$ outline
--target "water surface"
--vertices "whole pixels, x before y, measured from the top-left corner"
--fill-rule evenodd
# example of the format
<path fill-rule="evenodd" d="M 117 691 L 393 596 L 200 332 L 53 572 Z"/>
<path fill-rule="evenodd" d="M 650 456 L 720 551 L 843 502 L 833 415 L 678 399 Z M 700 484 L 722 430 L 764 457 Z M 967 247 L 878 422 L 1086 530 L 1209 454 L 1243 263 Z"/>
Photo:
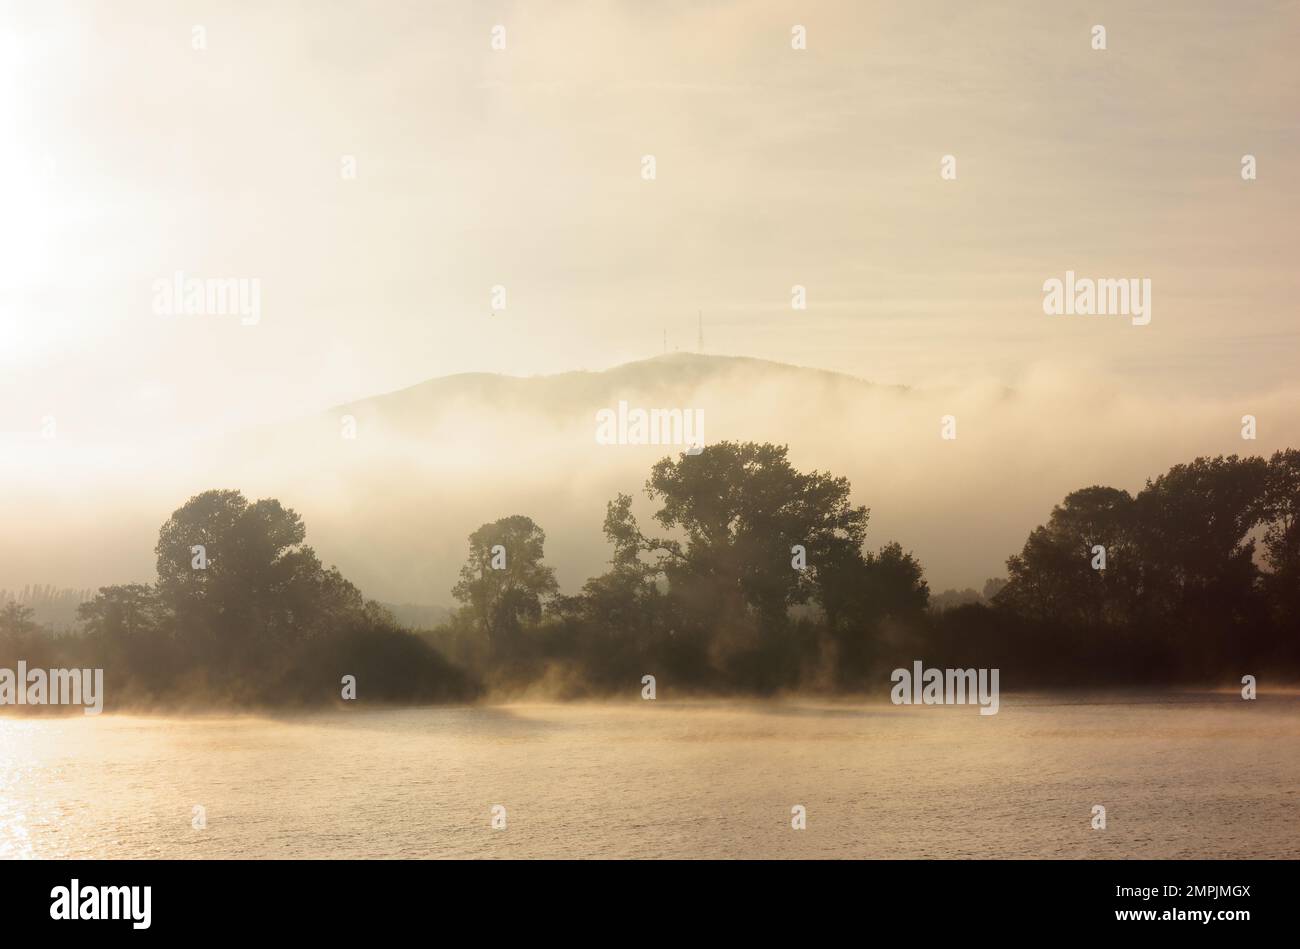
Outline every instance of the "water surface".
<path fill-rule="evenodd" d="M 1004 697 L 998 716 L 979 716 L 975 708 L 829 704 L 814 701 L 527 705 L 381 710 L 354 709 L 279 717 L 0 717 L 0 857 L 765 857 L 1300 857 L 1300 698 L 1195 695 L 1138 698 Z M 791 806 L 807 808 L 807 830 L 790 829 Z M 1094 804 L 1107 808 L 1107 829 L 1090 829 Z M 506 830 L 491 829 L 491 808 L 506 807 Z M 191 828 L 192 806 L 206 808 L 207 830 Z"/>

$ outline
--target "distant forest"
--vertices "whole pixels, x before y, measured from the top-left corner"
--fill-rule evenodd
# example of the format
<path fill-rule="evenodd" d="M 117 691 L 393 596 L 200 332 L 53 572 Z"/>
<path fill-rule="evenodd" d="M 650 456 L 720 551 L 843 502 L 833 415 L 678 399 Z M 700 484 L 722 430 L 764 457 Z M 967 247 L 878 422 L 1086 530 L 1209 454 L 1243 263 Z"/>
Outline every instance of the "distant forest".
<path fill-rule="evenodd" d="M 30 616 L 53 632 L 65 632 L 77 625 L 77 611 L 80 605 L 93 597 L 95 592 L 91 589 L 82 590 L 66 588 L 57 588 L 51 585 L 29 585 L 19 590 L 11 591 L 0 588 L 0 608 L 12 601 L 31 609 Z"/>
<path fill-rule="evenodd" d="M 316 705 L 340 700 L 342 676 L 356 676 L 358 701 L 399 703 L 464 702 L 486 695 L 545 694 L 560 698 L 640 695 L 642 675 L 655 675 L 658 695 L 815 693 L 887 694 L 889 670 L 921 658 L 931 667 L 999 667 L 1004 689 L 1162 684 L 1231 685 L 1247 673 L 1273 682 L 1300 680 L 1300 451 L 1288 449 L 1270 457 L 1200 457 L 1158 476 L 1137 493 L 1097 485 L 1071 492 L 1006 562 L 1007 576 L 932 605 L 922 565 L 896 542 L 868 548 L 869 510 L 851 503 L 848 479 L 793 468 L 782 445 L 724 442 L 655 463 L 643 490 L 655 507 L 650 525 L 638 522 L 626 493 L 608 502 L 603 530 L 611 549 L 609 569 L 571 595 L 561 593 L 544 555 L 545 532 L 521 513 L 483 525 L 469 536 L 467 558 L 452 592 L 460 608 L 434 628 L 410 629 L 315 555 L 300 516 L 272 498 L 250 502 L 237 490 L 207 490 L 172 513 L 158 533 L 156 582 L 104 587 L 78 607 L 71 632 L 41 625 L 23 599 L 0 597 L 0 666 L 104 668 L 108 709 L 147 704 Z"/>

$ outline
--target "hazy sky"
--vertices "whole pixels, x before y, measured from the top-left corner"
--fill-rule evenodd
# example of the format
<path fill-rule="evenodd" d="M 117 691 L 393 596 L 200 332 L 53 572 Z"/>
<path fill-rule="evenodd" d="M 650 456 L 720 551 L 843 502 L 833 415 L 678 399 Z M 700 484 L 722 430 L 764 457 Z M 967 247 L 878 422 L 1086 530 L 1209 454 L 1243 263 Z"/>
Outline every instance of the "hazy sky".
<path fill-rule="evenodd" d="M 443 603 L 468 530 L 517 508 L 543 517 L 570 588 L 605 559 L 598 523 L 611 492 L 636 489 L 646 465 L 590 450 L 588 409 L 546 423 L 445 406 L 410 479 L 382 460 L 345 485 L 336 435 L 260 472 L 232 453 L 218 472 L 196 444 L 209 436 L 303 416 L 446 374 L 480 370 L 525 375 L 610 367 L 695 343 L 702 310 L 706 352 L 761 357 L 922 388 L 909 402 L 735 384 L 681 395 L 709 400 L 709 437 L 788 439 L 798 463 L 849 473 L 883 540 L 897 538 L 921 556 L 937 589 L 990 577 L 1067 491 L 1095 481 L 1128 488 L 1195 454 L 1272 450 L 1300 440 L 1297 232 L 1300 223 L 1300 3 L 638 2 L 0 3 L 0 517 L 0 584 L 148 580 L 157 524 L 190 494 L 216 485 L 276 496 L 302 509 L 323 555 L 378 595 Z M 1151 280 L 1151 322 L 1043 314 L 1043 282 L 1065 275 Z M 153 285 L 175 275 L 258 281 L 261 319 L 156 314 Z M 937 417 L 951 411 L 963 416 L 960 456 L 937 440 Z M 499 470 L 509 457 L 541 459 L 508 470 L 459 471 L 473 457 Z M 1260 441 L 1241 442 L 1237 419 L 1259 413 Z M 35 441 L 45 416 L 57 418 L 58 442 Z M 1242 156 L 1255 156 L 1258 180 L 1242 180 Z M 806 286 L 807 310 L 791 308 L 793 285 Z M 411 521 L 408 492 L 433 509 Z M 493 313 L 492 286 L 505 287 L 506 309 Z M 955 156 L 956 180 L 940 177 L 943 156 Z M 1106 50 L 1093 50 L 1093 26 L 1106 27 Z M 794 26 L 805 27 L 807 49 L 792 49 Z"/>
<path fill-rule="evenodd" d="M 610 366 L 672 347 L 695 348 L 697 310 L 705 311 L 705 349 L 838 369 L 878 381 L 925 385 L 993 378 L 1013 385 L 1046 364 L 1097 373 L 1130 389 L 1224 395 L 1272 389 L 1295 367 L 1300 76 L 1296 61 L 1297 3 L 895 3 L 834 2 L 209 4 L 4 2 L 0 39 L 0 431 L 29 431 L 54 413 L 63 432 L 133 435 L 229 427 L 286 417 L 448 373 L 477 369 L 525 374 Z M 1152 324 L 1044 316 L 1041 283 L 1065 272 L 1153 280 Z M 262 320 L 254 327 L 230 318 L 155 316 L 150 287 L 179 270 L 190 276 L 260 279 Z M 491 314 L 492 285 L 507 287 L 507 311 Z M 791 285 L 807 286 L 808 310 L 791 310 Z M 940 180 L 942 155 L 956 156 L 958 180 Z M 1240 160 L 1257 155 L 1258 181 L 1242 181 Z M 1107 50 L 1091 49 L 1091 25 L 1107 27 Z M 807 50 L 791 50 L 792 25 L 807 27 Z M 644 154 L 656 156 L 657 180 L 641 179 Z M 506 50 L 491 50 L 493 25 L 506 27 Z M 343 155 L 356 156 L 356 180 L 341 177 Z M 194 26 L 203 27 L 206 50 L 193 49 Z"/>

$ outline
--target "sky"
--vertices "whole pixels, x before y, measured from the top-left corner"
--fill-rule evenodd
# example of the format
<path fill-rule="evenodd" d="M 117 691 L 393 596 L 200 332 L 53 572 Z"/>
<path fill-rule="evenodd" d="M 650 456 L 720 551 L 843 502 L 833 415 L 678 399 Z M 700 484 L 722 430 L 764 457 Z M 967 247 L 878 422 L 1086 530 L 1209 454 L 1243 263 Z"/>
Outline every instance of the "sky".
<path fill-rule="evenodd" d="M 105 446 L 158 445 L 290 419 L 446 374 L 481 371 L 528 375 L 607 367 L 696 344 L 701 313 L 706 352 L 760 357 L 916 387 L 1067 384 L 1085 407 L 1091 392 L 1121 392 L 1137 406 L 1222 399 L 1230 415 L 1279 400 L 1297 365 L 1300 73 L 1294 57 L 1300 5 L 1288 3 L 699 2 L 360 3 L 0 2 L 0 441 L 12 459 L 51 416 L 62 438 Z M 1043 282 L 1065 275 L 1152 280 L 1152 322 L 1044 315 Z M 155 313 L 154 283 L 174 275 L 258 281 L 260 319 Z M 85 464 L 68 467 L 67 492 L 87 488 Z M 1255 155 L 1257 178 L 1242 180 L 1242 156 Z M 791 307 L 793 286 L 806 287 L 807 309 Z M 955 158 L 956 179 L 940 176 L 944 155 Z M 791 48 L 794 27 L 805 27 L 806 49 Z M 1095 25 L 1106 27 L 1106 49 L 1093 49 Z"/>

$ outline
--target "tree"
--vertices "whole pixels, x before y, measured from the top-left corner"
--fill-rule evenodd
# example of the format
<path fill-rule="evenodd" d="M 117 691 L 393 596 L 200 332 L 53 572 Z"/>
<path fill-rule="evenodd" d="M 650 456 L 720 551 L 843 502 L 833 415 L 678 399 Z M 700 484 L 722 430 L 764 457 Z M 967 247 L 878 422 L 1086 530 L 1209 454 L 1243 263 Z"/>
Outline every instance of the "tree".
<path fill-rule="evenodd" d="M 1047 524 L 1033 529 L 1021 552 L 1007 559 L 1008 583 L 995 593 L 997 603 L 1014 608 L 1020 615 L 1096 626 L 1105 621 L 1123 621 L 1132 614 L 1140 578 L 1140 555 L 1135 529 L 1134 499 L 1128 492 L 1110 487 L 1094 486 L 1069 493 L 1062 503 L 1053 508 Z M 1095 548 L 1104 547 L 1105 567 L 1093 566 L 1102 562 Z"/>
<path fill-rule="evenodd" d="M 43 665 L 51 661 L 58 648 L 56 641 L 43 627 L 34 620 L 34 609 L 13 600 L 7 600 L 0 608 L 0 666 L 11 666 L 19 660 L 26 660 L 31 667 Z"/>
<path fill-rule="evenodd" d="M 920 563 L 897 542 L 885 544 L 878 553 L 845 552 L 819 575 L 821 598 L 825 608 L 827 633 L 834 648 L 834 677 L 841 687 L 859 687 L 872 665 L 878 644 L 887 632 L 921 629 L 929 600 L 929 591 Z"/>
<path fill-rule="evenodd" d="M 203 658 L 218 668 L 253 665 L 274 654 L 284 655 L 282 647 L 320 634 L 364 610 L 362 594 L 333 568 L 325 569 L 306 541 L 302 517 L 273 498 L 250 502 L 235 490 L 209 490 L 190 499 L 163 524 L 156 548 L 159 598 L 175 616 L 178 635 Z"/>
<path fill-rule="evenodd" d="M 1226 620 L 1253 616 L 1259 576 L 1252 533 L 1263 515 L 1268 466 L 1261 457 L 1240 458 L 1234 456 L 1196 459 L 1189 464 L 1179 464 L 1147 484 L 1135 500 L 1136 530 L 1142 563 L 1144 595 L 1156 615 L 1170 616 L 1178 622 L 1203 621 L 1221 626 Z"/>
<path fill-rule="evenodd" d="M 125 643 L 156 632 L 161 624 L 162 607 L 154 587 L 142 583 L 101 587 L 94 598 L 80 605 L 77 614 L 86 632 L 106 642 Z"/>
<path fill-rule="evenodd" d="M 608 507 L 605 531 L 615 548 L 612 573 L 641 570 L 667 581 L 668 596 L 661 612 L 671 624 L 674 644 L 700 644 L 730 685 L 768 690 L 797 684 L 801 665 L 818 655 L 818 626 L 807 616 L 795 623 L 791 610 L 815 602 L 824 614 L 824 628 L 838 648 L 838 673 L 843 682 L 859 682 L 882 622 L 919 623 L 929 597 L 919 564 L 894 543 L 875 554 L 863 554 L 869 510 L 852 502 L 849 480 L 818 471 L 803 473 L 791 466 L 785 445 L 721 442 L 693 454 L 660 460 L 653 468 L 645 492 L 661 505 L 653 518 L 672 535 L 652 538 L 643 533 L 631 512 L 631 497 L 622 494 Z"/>
<path fill-rule="evenodd" d="M 541 616 L 543 601 L 559 591 L 553 568 L 543 564 L 545 533 L 530 517 L 514 515 L 481 526 L 469 536 L 469 556 L 452 591 L 453 596 L 463 604 L 485 637 L 494 656 L 501 656 L 508 645 L 516 641 L 524 620 L 536 621 Z"/>
<path fill-rule="evenodd" d="M 13 600 L 6 601 L 0 612 L 0 637 L 12 641 L 21 639 L 39 632 L 40 626 L 33 621 L 34 610 Z"/>
<path fill-rule="evenodd" d="M 1264 557 L 1270 572 L 1264 579 L 1281 632 L 1294 643 L 1296 634 L 1300 629 L 1300 450 L 1288 449 L 1274 453 L 1269 461 L 1261 513 L 1265 528 L 1263 536 Z"/>
<path fill-rule="evenodd" d="M 80 605 L 78 615 L 96 665 L 105 668 L 108 684 L 117 697 L 134 686 L 153 694 L 166 690 L 179 669 L 176 643 L 172 635 L 175 628 L 172 613 L 162 604 L 155 587 L 142 583 L 101 587 L 94 598 Z"/>
<path fill-rule="evenodd" d="M 1262 458 L 1216 457 L 1180 464 L 1152 480 L 1134 498 L 1115 488 L 1093 487 L 1074 492 L 1052 511 L 1047 524 L 1032 530 L 1022 552 L 1007 559 L 1009 582 L 995 597 L 995 604 L 1030 622 L 1023 628 L 1051 636 L 1058 656 L 1088 652 L 1123 653 L 1138 675 L 1208 674 L 1264 652 L 1270 631 L 1266 587 L 1256 561 L 1256 533 L 1271 515 L 1275 530 L 1265 532 L 1267 560 L 1276 552 L 1279 564 L 1287 564 L 1288 516 L 1284 499 L 1292 476 L 1285 458 L 1273 470 Z M 1106 569 L 1094 570 L 1092 547 L 1106 547 Z"/>
<path fill-rule="evenodd" d="M 878 554 L 868 554 L 866 558 L 869 594 L 880 614 L 891 619 L 906 621 L 919 619 L 928 606 L 929 590 L 921 564 L 910 552 L 905 552 L 899 543 L 891 542 L 882 547 Z"/>
<path fill-rule="evenodd" d="M 789 606 L 809 601 L 816 589 L 816 578 L 828 561 L 862 547 L 868 516 L 866 507 L 851 505 L 849 481 L 822 472 L 800 473 L 789 462 L 785 445 L 721 442 L 696 453 L 661 459 L 653 468 L 646 485 L 646 495 L 662 504 L 653 517 L 662 527 L 684 533 L 686 541 L 648 538 L 641 533 L 630 512 L 630 500 L 621 495 L 606 530 L 616 541 L 616 561 L 628 561 L 634 549 L 653 555 L 675 589 L 713 617 L 736 620 L 749 611 L 764 629 L 782 628 Z M 807 569 L 794 569 L 795 546 L 802 547 Z"/>

